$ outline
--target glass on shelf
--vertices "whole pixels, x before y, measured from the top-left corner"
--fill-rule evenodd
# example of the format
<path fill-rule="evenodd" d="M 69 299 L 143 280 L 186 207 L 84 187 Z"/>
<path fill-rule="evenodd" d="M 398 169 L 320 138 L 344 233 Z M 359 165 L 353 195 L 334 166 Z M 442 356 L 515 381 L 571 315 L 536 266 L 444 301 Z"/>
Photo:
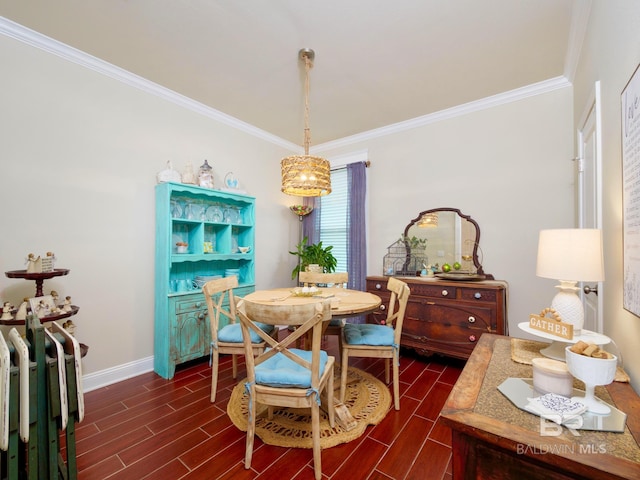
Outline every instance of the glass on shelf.
<path fill-rule="evenodd" d="M 223 221 L 224 217 L 223 211 L 222 207 L 218 204 L 212 204 L 208 205 L 205 211 L 205 219 L 210 222 L 219 223 Z"/>
<path fill-rule="evenodd" d="M 209 226 L 209 227 L 205 228 L 204 238 L 203 251 L 205 253 L 214 253 L 216 246 L 216 233 L 213 228 Z"/>
<path fill-rule="evenodd" d="M 205 220 L 205 206 L 203 202 L 199 200 L 191 200 L 188 204 L 186 208 L 186 217 L 188 220 L 201 221 Z"/>
<path fill-rule="evenodd" d="M 238 207 L 231 207 L 231 215 L 232 223 L 239 224 L 243 223 L 242 222 L 242 218 L 241 209 Z"/>

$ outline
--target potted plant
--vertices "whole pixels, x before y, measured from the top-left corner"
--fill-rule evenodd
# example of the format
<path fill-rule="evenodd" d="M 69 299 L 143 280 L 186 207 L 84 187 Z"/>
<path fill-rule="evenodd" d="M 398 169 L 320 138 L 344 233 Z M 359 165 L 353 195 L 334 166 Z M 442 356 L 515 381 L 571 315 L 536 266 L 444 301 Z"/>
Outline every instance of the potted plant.
<path fill-rule="evenodd" d="M 427 239 L 419 238 L 415 236 L 409 237 L 404 235 L 400 237 L 400 241 L 402 241 L 409 250 L 424 250 L 426 247 Z"/>
<path fill-rule="evenodd" d="M 324 273 L 330 273 L 334 272 L 337 266 L 337 260 L 332 251 L 333 246 L 323 247 L 322 242 L 315 244 L 306 245 L 309 238 L 305 237 L 300 243 L 296 245 L 296 250 L 288 252 L 298 257 L 298 263 L 292 272 L 292 279 L 296 279 L 300 271 L 305 271 L 309 265 L 319 265 Z"/>

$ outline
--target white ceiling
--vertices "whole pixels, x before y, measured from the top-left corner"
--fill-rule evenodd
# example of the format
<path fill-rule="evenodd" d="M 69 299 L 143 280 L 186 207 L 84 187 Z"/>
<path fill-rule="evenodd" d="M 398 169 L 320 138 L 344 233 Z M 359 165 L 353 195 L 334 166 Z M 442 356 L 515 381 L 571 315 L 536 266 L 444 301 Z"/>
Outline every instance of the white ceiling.
<path fill-rule="evenodd" d="M 0 15 L 47 36 L 99 58 L 300 146 L 303 140 L 304 68 L 297 55 L 301 48 L 313 48 L 317 55 L 311 75 L 311 143 L 316 145 L 426 115 L 561 76 L 571 76 L 571 64 L 579 49 L 580 18 L 584 18 L 585 0 L 136 0 L 66 0 L 62 3 L 49 0 L 0 0 Z"/>

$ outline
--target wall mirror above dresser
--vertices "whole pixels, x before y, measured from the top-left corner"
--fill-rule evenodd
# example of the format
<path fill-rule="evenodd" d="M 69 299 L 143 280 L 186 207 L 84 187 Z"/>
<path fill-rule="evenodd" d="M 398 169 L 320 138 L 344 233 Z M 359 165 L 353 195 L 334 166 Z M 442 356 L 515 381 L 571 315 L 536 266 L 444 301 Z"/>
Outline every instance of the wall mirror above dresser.
<path fill-rule="evenodd" d="M 392 244 L 383 260 L 384 276 L 367 276 L 367 291 L 381 296 L 383 306 L 389 303 L 389 294 L 385 287 L 389 276 L 397 277 L 408 284 L 411 292 L 407 304 L 400 345 L 424 355 L 439 354 L 464 359 L 468 358 L 479 338 L 485 333 L 508 334 L 507 308 L 507 283 L 485 272 L 482 263 L 482 251 L 480 247 L 480 227 L 474 219 L 454 208 L 435 208 L 421 212 L 409 222 L 399 240 Z M 386 317 L 386 312 L 382 310 L 371 313 L 366 321 L 380 324 Z M 429 274 L 429 267 L 437 264 L 441 270 Z M 444 264 L 451 266 L 450 272 L 442 271 Z"/>
<path fill-rule="evenodd" d="M 438 276 L 452 280 L 458 280 L 467 281 L 481 279 L 493 279 L 493 276 L 485 272 L 482 263 L 482 251 L 480 247 L 480 228 L 477 222 L 470 216 L 463 213 L 458 209 L 445 207 L 422 211 L 406 225 L 403 235 L 406 252 L 406 259 L 403 269 L 406 274 L 417 274 L 411 266 L 416 265 L 420 271 L 425 265 L 438 265 Z M 442 272 L 441 267 L 447 263 L 452 269 L 448 272 Z"/>

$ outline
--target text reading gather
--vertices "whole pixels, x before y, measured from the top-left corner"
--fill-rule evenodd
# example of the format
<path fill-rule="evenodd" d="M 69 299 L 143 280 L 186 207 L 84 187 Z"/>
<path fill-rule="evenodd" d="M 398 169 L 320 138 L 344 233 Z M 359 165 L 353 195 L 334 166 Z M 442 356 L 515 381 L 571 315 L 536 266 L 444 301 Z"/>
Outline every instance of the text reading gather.
<path fill-rule="evenodd" d="M 558 320 L 547 318 L 539 315 L 531 314 L 529 321 L 529 325 L 531 329 L 545 332 L 569 340 L 573 339 L 573 325 Z"/>

